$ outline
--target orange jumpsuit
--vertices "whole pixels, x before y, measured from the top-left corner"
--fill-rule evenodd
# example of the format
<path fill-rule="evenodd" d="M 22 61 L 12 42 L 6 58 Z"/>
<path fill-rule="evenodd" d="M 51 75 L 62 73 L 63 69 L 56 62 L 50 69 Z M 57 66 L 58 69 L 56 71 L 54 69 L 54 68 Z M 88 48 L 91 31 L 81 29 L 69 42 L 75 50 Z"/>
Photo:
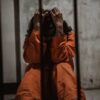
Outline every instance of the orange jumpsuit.
<path fill-rule="evenodd" d="M 70 32 L 68 35 L 62 36 L 57 36 L 53 37 L 52 41 L 51 50 L 51 57 L 54 64 L 53 67 L 54 67 L 53 71 L 54 75 L 54 81 L 56 80 L 57 93 L 58 99 L 59 100 L 77 100 L 77 86 L 76 77 L 73 68 L 73 63 L 72 59 L 75 55 L 75 41 L 74 32 Z M 21 82 L 16 94 L 16 100 L 41 100 L 41 95 L 40 78 L 40 70 L 39 66 L 40 58 L 40 47 L 39 36 L 39 32 L 35 32 L 33 31 L 30 36 L 31 37 L 26 37 L 24 44 L 24 52 L 23 56 L 25 61 L 30 64 L 27 67 L 24 77 Z M 83 90 L 81 90 L 81 100 L 86 100 Z M 44 47 L 44 52 L 46 48 L 46 46 L 45 42 L 43 45 Z"/>

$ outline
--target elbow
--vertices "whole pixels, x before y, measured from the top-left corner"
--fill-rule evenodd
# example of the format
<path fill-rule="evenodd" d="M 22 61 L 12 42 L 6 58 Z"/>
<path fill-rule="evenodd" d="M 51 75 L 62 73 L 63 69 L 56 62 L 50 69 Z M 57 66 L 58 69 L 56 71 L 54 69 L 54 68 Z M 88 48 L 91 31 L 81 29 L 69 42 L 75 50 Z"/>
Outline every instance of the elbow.
<path fill-rule="evenodd" d="M 32 61 L 24 52 L 23 57 L 24 61 L 27 63 L 32 63 Z"/>
<path fill-rule="evenodd" d="M 23 56 L 24 61 L 27 63 L 39 63 L 40 61 L 40 56 L 39 55 L 31 54 L 24 53 Z"/>

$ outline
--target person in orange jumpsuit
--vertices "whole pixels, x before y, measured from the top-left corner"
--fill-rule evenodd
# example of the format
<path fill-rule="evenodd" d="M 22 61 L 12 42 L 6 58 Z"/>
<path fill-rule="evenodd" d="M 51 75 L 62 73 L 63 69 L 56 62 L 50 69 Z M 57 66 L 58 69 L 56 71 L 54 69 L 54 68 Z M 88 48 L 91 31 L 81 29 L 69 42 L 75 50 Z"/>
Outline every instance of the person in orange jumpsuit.
<path fill-rule="evenodd" d="M 64 33 L 63 20 L 63 18 L 61 12 L 56 8 L 55 8 L 51 10 L 51 13 L 53 21 L 56 27 L 56 34 L 53 38 L 52 36 L 51 49 L 51 56 L 53 63 L 53 81 L 55 82 L 57 89 L 57 94 L 58 100 L 77 100 L 77 83 L 75 74 L 73 68 L 73 60 L 72 60 L 75 55 L 75 34 L 73 31 L 69 31 L 68 34 L 61 35 Z M 17 91 L 15 100 L 41 100 L 41 91 L 40 80 L 41 76 L 40 71 L 40 64 L 39 66 L 40 60 L 40 45 L 39 20 L 39 15 L 38 11 L 34 16 L 35 21 L 33 21 L 33 17 L 30 23 L 31 23 L 29 27 L 28 34 L 25 39 L 24 46 L 24 52 L 23 56 L 26 63 L 29 63 L 29 65 L 27 66 L 25 74 L 19 86 Z M 86 100 L 83 90 L 82 88 L 81 90 L 81 99 L 79 100 Z M 43 42 L 44 51 L 45 53 L 46 48 L 46 44 L 47 43 Z M 43 12 L 43 16 L 45 15 Z"/>

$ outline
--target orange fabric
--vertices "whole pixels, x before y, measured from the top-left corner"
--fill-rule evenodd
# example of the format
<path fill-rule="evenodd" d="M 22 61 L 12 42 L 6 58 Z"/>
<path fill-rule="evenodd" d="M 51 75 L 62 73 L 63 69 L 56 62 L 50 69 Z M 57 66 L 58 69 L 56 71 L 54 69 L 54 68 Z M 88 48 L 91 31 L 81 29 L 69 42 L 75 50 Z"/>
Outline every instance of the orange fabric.
<path fill-rule="evenodd" d="M 75 75 L 72 67 L 72 59 L 75 55 L 75 46 L 74 42 L 75 42 L 74 32 L 70 32 L 68 35 L 62 36 L 57 36 L 53 37 L 52 42 L 51 49 L 51 53 L 52 61 L 56 64 L 52 67 L 54 67 L 53 72 L 53 78 L 56 84 L 57 88 L 57 92 L 58 100 L 77 100 L 77 84 Z M 25 74 L 17 91 L 16 96 L 16 100 L 41 100 L 41 96 L 40 77 L 40 70 L 38 64 L 40 61 L 40 44 L 38 32 L 32 32 L 31 36 L 30 37 L 26 37 L 24 44 L 24 52 L 23 56 L 25 61 L 28 63 L 29 63 L 28 69 Z M 85 97 L 83 90 L 81 90 L 81 100 L 86 100 Z M 44 53 L 46 49 L 46 44 L 44 42 Z M 32 68 L 31 63 L 35 64 Z M 37 62 L 37 66 L 36 64 Z"/>

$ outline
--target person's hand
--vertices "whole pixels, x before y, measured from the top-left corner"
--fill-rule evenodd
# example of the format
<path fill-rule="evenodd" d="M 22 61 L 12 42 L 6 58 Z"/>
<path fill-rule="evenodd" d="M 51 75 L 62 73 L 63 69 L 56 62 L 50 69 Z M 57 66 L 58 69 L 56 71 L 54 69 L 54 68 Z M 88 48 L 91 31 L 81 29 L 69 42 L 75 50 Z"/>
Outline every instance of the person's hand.
<path fill-rule="evenodd" d="M 51 15 L 54 23 L 56 27 L 56 34 L 59 35 L 63 35 L 63 19 L 62 14 L 59 10 L 58 8 L 53 8 L 51 11 Z"/>
<path fill-rule="evenodd" d="M 36 10 L 34 14 L 34 29 L 35 31 L 39 31 L 40 29 L 40 14 L 39 10 Z M 46 11 L 45 14 L 43 8 L 42 11 L 42 17 L 44 17 L 47 13 Z"/>
<path fill-rule="evenodd" d="M 34 16 L 34 29 L 35 31 L 39 31 L 40 29 L 40 21 L 39 23 L 40 17 L 39 12 L 40 11 L 36 10 Z"/>

